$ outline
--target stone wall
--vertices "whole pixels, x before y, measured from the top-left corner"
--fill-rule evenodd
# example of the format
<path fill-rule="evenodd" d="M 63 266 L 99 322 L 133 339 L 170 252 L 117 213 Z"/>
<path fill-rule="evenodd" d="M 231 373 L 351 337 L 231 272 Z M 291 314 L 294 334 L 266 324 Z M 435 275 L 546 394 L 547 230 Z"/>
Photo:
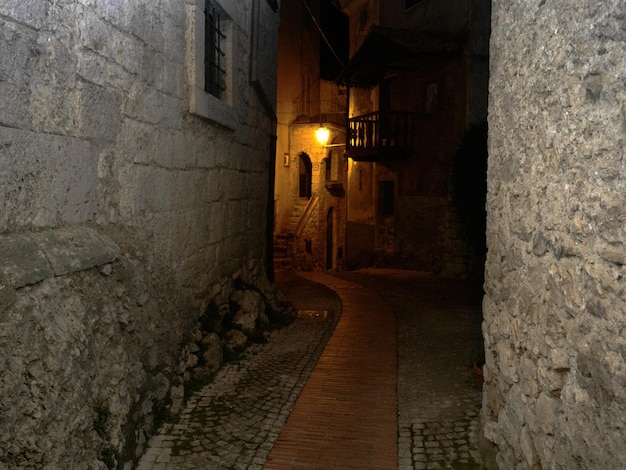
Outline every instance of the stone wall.
<path fill-rule="evenodd" d="M 486 437 L 497 444 L 499 468 L 524 469 L 626 468 L 624 437 L 626 433 L 626 359 L 624 277 L 626 273 L 626 225 L 624 145 L 626 137 L 626 32 L 624 25 L 626 6 L 622 0 L 557 2 L 504 0 L 493 3 L 489 124 L 488 253 L 484 305 L 484 330 L 486 349 L 486 378 L 483 415 Z"/>
<path fill-rule="evenodd" d="M 347 179 L 343 146 L 323 148 L 315 138 L 315 131 L 320 125 L 316 124 L 291 124 L 289 143 L 292 150 L 290 181 L 290 200 L 295 202 L 298 198 L 299 185 L 298 162 L 300 152 L 306 153 L 312 164 L 312 171 L 310 211 L 303 215 L 296 231 L 294 264 L 294 268 L 306 271 L 327 271 L 327 218 L 330 208 L 333 212 L 333 261 L 331 270 L 344 270 L 346 266 L 346 201 Z M 335 141 L 343 143 L 345 133 L 344 129 L 331 124 L 327 124 Z M 332 186 L 326 180 L 326 165 L 331 155 L 331 180 L 338 184 Z"/>
<path fill-rule="evenodd" d="M 245 290 L 256 290 L 271 309 L 277 306 L 263 269 L 270 142 L 276 124 L 271 107 L 276 79 L 266 72 L 275 70 L 278 16 L 267 2 L 223 2 L 229 19 L 228 101 L 222 106 L 226 122 L 216 122 L 191 113 L 194 70 L 193 50 L 195 1 L 179 2 L 96 2 L 89 0 L 42 2 L 14 0 L 0 4 L 0 243 L 0 441 L 0 467 L 7 468 L 131 468 L 158 421 L 171 410 L 170 402 L 179 400 L 189 369 L 200 359 L 199 348 L 207 348 L 207 317 L 222 319 Z M 226 332 L 218 331 L 218 340 L 226 342 Z"/>

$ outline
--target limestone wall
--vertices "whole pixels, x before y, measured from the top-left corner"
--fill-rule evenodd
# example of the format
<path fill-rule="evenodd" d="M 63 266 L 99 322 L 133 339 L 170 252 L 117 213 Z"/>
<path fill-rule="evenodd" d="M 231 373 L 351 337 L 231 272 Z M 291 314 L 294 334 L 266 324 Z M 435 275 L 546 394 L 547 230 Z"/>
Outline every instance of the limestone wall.
<path fill-rule="evenodd" d="M 320 125 L 316 124 L 292 124 L 290 131 L 290 146 L 292 150 L 290 180 L 290 199 L 292 203 L 298 199 L 299 184 L 298 161 L 300 152 L 305 153 L 310 158 L 312 165 L 312 173 L 310 210 L 299 223 L 296 231 L 294 267 L 305 271 L 344 270 L 346 265 L 346 200 L 347 178 L 343 153 L 343 146 L 324 148 L 316 141 L 314 132 Z M 332 266 L 327 268 L 328 233 L 328 214 L 331 209 L 333 213 Z M 334 141 L 344 143 L 345 130 L 329 124 Z M 331 161 L 330 180 L 326 180 L 326 166 L 330 155 Z M 330 184 L 331 179 L 335 184 L 334 186 Z"/>
<path fill-rule="evenodd" d="M 626 225 L 624 145 L 626 137 L 626 32 L 624 25 L 626 6 L 622 0 L 557 2 L 504 0 L 493 2 L 489 123 L 488 254 L 484 306 L 487 371 L 483 410 L 486 437 L 498 444 L 498 467 L 510 469 L 545 468 L 558 469 L 625 468 L 626 402 L 625 276 L 626 272 Z"/>
<path fill-rule="evenodd" d="M 42 2 L 12 0 L 0 3 L 0 332 L 0 468 L 129 468 L 173 398 L 171 390 L 179 391 L 196 347 L 182 347 L 201 340 L 197 321 L 209 308 L 227 309 L 236 286 L 255 287 L 266 294 L 271 291 L 263 271 L 270 139 L 275 132 L 273 110 L 278 16 L 267 2 L 221 2 L 228 17 L 227 96 L 215 117 L 208 108 L 209 119 L 189 112 L 203 103 L 192 99 L 194 72 L 193 42 L 198 31 L 194 18 L 204 2 L 148 1 L 117 2 L 82 0 Z"/>

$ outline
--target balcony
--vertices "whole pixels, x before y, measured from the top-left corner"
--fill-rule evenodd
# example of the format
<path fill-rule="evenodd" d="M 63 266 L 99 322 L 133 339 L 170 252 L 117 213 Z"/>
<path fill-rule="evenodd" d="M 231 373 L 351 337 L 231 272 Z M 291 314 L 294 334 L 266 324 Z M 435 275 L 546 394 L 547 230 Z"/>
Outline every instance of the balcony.
<path fill-rule="evenodd" d="M 362 161 L 379 162 L 391 159 L 405 157 L 412 152 L 414 117 L 412 112 L 382 112 L 378 111 L 355 117 L 349 119 L 349 137 L 346 147 L 346 155 L 356 161 Z"/>
<path fill-rule="evenodd" d="M 342 182 L 338 181 L 331 180 L 327 180 L 326 182 L 325 180 L 325 187 L 330 194 L 336 197 L 341 197 L 345 196 L 345 191 Z"/>

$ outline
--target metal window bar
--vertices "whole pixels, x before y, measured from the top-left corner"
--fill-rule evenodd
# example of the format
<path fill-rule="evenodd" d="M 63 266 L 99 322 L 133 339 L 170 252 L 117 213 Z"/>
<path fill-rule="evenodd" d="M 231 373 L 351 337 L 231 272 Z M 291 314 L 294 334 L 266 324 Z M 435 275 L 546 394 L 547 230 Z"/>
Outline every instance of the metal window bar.
<path fill-rule="evenodd" d="M 222 42 L 226 37 L 221 28 L 221 20 L 219 12 L 216 9 L 211 0 L 206 0 L 205 6 L 205 91 L 219 98 L 221 98 L 225 88 L 225 70 L 223 65 L 225 54 L 222 48 Z"/>

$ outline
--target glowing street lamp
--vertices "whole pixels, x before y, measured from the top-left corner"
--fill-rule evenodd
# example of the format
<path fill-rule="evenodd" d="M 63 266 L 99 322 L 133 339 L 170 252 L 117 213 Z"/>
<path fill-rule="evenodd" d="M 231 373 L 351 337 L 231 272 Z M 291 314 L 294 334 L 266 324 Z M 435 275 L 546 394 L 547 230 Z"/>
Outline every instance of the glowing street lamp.
<path fill-rule="evenodd" d="M 320 126 L 319 128 L 315 130 L 315 134 L 318 141 L 322 146 L 326 145 L 329 139 L 330 130 L 323 126 Z"/>

